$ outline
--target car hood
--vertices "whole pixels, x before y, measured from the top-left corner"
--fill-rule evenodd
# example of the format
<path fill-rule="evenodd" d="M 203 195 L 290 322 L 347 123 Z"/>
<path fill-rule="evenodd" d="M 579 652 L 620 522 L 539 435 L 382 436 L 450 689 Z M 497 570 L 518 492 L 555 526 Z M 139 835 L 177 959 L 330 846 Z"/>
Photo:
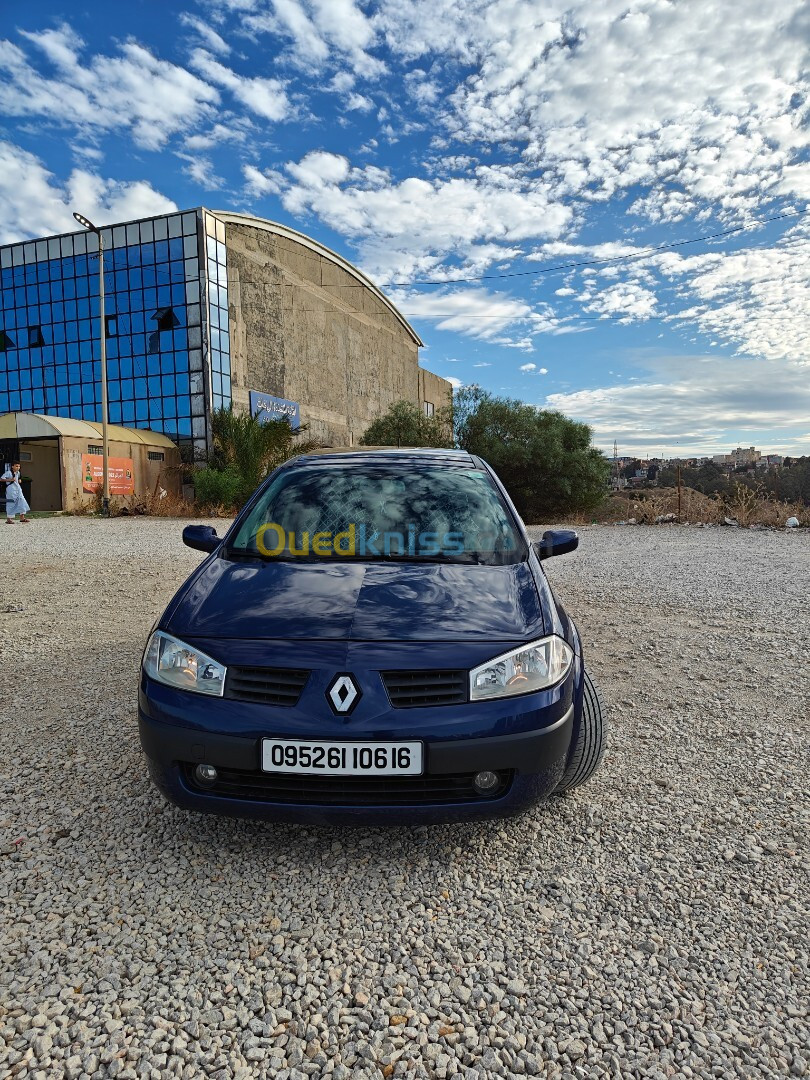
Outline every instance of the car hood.
<path fill-rule="evenodd" d="M 162 621 L 163 628 L 181 638 L 312 639 L 383 641 L 512 640 L 544 635 L 543 610 L 533 574 L 525 561 L 504 567 L 461 564 L 233 562 L 216 555 L 205 562 L 176 597 Z"/>

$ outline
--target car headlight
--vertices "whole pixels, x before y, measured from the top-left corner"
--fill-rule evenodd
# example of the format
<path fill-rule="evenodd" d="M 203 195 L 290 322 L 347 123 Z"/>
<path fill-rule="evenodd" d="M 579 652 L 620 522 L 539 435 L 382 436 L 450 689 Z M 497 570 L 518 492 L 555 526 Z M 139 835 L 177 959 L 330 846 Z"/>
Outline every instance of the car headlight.
<path fill-rule="evenodd" d="M 214 696 L 223 696 L 226 667 L 195 648 L 161 631 L 154 631 L 150 637 L 143 657 L 143 667 L 147 675 L 156 680 L 173 687 Z"/>
<path fill-rule="evenodd" d="M 573 660 L 573 651 L 563 639 L 557 636 L 550 636 L 501 655 L 470 672 L 470 700 L 475 701 L 525 694 L 550 687 L 562 680 L 570 670 Z"/>

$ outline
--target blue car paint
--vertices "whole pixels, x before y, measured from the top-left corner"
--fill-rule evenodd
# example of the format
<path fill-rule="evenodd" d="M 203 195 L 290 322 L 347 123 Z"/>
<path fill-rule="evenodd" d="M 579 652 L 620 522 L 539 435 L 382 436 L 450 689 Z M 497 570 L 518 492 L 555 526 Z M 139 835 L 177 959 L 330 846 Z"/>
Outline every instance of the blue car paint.
<path fill-rule="evenodd" d="M 218 546 L 180 588 L 156 626 L 198 648 L 225 665 L 308 669 L 311 673 L 297 705 L 280 707 L 195 694 L 161 684 L 141 672 L 139 714 L 144 748 L 159 746 L 161 731 L 187 733 L 190 751 L 183 760 L 206 761 L 222 736 L 232 740 L 259 770 L 259 746 L 262 736 L 322 739 L 425 740 L 429 768 L 431 746 L 467 745 L 468 741 L 549 733 L 562 755 L 538 772 L 523 772 L 517 760 L 512 785 L 502 798 L 436 805 L 421 802 L 395 807 L 272 803 L 222 797 L 191 788 L 176 760 L 149 761 L 152 778 L 168 800 L 190 809 L 281 821 L 349 824 L 457 821 L 513 815 L 550 793 L 561 777 L 582 710 L 583 666 L 579 634 L 552 592 L 540 562 L 501 482 L 480 459 L 472 459 L 477 468 L 486 468 L 499 489 L 527 543 L 527 560 L 506 566 L 359 562 L 269 562 L 258 559 L 227 560 L 222 553 L 252 508 L 249 502 Z M 393 709 L 379 675 L 382 670 L 471 669 L 500 654 L 552 633 L 564 637 L 575 653 L 574 665 L 562 683 L 545 691 L 507 698 L 437 707 Z M 362 697 L 350 716 L 336 716 L 326 705 L 325 692 L 337 672 L 351 672 L 361 689 Z"/>
<path fill-rule="evenodd" d="M 230 562 L 220 557 L 209 559 L 171 612 L 164 628 L 184 641 L 187 636 L 250 639 L 267 637 L 270 626 L 275 638 L 314 640 L 321 639 L 376 641 L 523 641 L 543 636 L 548 624 L 531 569 L 526 562 L 503 566 L 396 563 L 269 562 L 263 560 Z"/>

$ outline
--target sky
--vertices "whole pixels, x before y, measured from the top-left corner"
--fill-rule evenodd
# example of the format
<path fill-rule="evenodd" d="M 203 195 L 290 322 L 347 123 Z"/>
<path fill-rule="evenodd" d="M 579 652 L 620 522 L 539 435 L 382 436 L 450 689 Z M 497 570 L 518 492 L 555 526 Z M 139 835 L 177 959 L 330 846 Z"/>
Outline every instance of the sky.
<path fill-rule="evenodd" d="M 810 455 L 810 49 L 810 8 L 799 0 L 598 0 L 572 4 L 548 0 L 130 0 L 5 0 L 0 8 L 0 243 L 72 230 L 74 209 L 100 224 L 197 206 L 250 212 L 302 230 L 355 263 L 387 292 L 423 338 L 421 363 L 460 386 L 471 384 L 588 422 L 598 447 L 643 457 L 709 455 L 751 445 L 768 452 Z"/>

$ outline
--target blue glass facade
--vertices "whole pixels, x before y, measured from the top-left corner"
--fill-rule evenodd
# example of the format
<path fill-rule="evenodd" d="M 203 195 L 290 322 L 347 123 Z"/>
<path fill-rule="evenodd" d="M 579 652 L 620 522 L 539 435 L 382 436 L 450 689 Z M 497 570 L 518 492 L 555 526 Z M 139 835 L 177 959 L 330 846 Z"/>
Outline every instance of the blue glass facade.
<path fill-rule="evenodd" d="M 112 424 L 151 428 L 204 451 L 210 410 L 231 403 L 226 245 L 224 223 L 201 209 L 103 228 L 109 420 Z M 99 421 L 101 417 L 98 238 L 92 233 L 83 231 L 0 248 L 0 412 L 25 411 Z"/>

